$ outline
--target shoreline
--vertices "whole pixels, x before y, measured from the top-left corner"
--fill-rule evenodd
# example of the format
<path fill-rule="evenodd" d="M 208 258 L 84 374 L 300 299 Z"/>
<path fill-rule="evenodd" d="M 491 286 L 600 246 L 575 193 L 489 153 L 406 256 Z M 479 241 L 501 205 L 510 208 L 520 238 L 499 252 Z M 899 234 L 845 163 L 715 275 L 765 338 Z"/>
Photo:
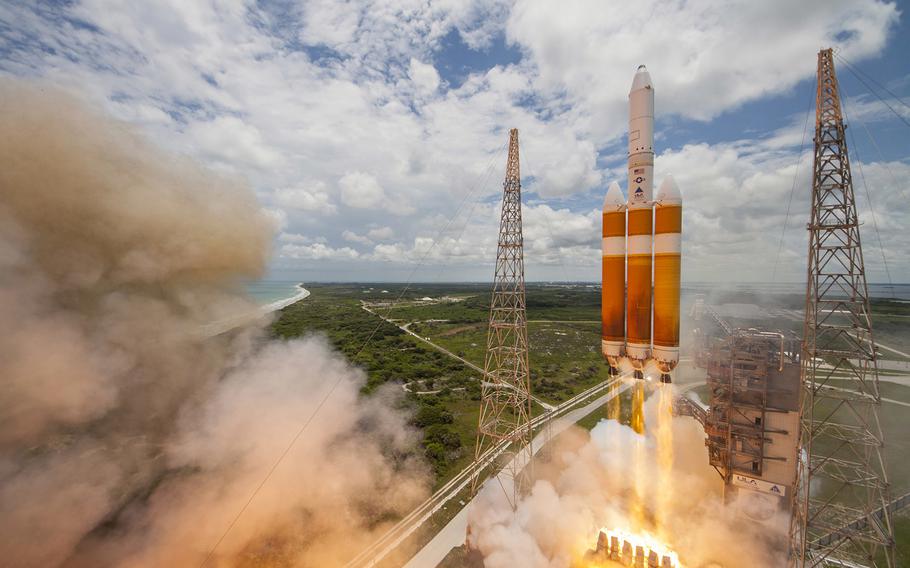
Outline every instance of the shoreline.
<path fill-rule="evenodd" d="M 293 296 L 275 301 L 259 307 L 259 309 L 251 312 L 238 314 L 223 320 L 212 322 L 201 327 L 202 333 L 204 337 L 212 337 L 236 329 L 270 315 L 279 310 L 291 305 L 308 297 L 311 293 L 300 284 L 297 284 L 295 288 L 299 291 Z"/>
<path fill-rule="evenodd" d="M 306 298 L 312 293 L 303 287 L 302 282 L 294 287 L 299 291 L 293 296 L 267 304 L 261 307 L 261 311 L 265 314 L 269 314 L 282 309 Z"/>

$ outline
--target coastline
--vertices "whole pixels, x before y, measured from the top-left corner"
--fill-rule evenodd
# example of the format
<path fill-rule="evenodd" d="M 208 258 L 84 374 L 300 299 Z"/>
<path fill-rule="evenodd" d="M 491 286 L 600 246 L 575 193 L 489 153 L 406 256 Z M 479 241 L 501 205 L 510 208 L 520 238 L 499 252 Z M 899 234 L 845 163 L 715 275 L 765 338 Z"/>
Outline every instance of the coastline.
<path fill-rule="evenodd" d="M 262 307 L 261 309 L 263 313 L 268 314 L 280 310 L 306 298 L 310 295 L 310 292 L 301 285 L 303 284 L 298 284 L 294 287 L 299 291 L 294 296 L 273 302 Z"/>
<path fill-rule="evenodd" d="M 293 296 L 273 302 L 262 306 L 257 310 L 246 313 L 239 314 L 220 321 L 210 323 L 202 326 L 201 330 L 204 337 L 212 337 L 246 325 L 254 321 L 260 320 L 263 316 L 268 316 L 279 310 L 291 305 L 308 297 L 310 293 L 307 289 L 303 288 L 302 284 L 297 284 L 295 288 L 299 291 Z"/>

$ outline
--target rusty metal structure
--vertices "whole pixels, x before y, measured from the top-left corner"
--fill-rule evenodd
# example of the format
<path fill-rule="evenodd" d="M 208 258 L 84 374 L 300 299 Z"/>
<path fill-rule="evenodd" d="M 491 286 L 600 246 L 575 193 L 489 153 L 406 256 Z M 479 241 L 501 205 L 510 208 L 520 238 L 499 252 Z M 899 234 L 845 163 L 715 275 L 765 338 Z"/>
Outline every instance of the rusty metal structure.
<path fill-rule="evenodd" d="M 883 457 L 883 437 L 878 417 L 880 402 L 876 350 L 873 338 L 867 286 L 845 131 L 832 50 L 827 48 L 818 54 L 814 172 L 809 225 L 808 272 L 802 357 L 802 382 L 797 486 L 789 533 L 790 565 L 795 567 L 822 566 L 832 562 L 895 566 L 893 529 L 888 501 L 889 487 Z"/>
<path fill-rule="evenodd" d="M 733 329 L 726 337 L 716 340 L 710 352 L 707 365 L 707 383 L 712 394 L 704 422 L 710 463 L 724 479 L 724 495 L 729 502 L 744 489 L 760 493 L 766 489 L 768 509 L 787 509 L 792 492 L 796 468 L 795 453 L 798 428 L 799 362 L 799 339 L 793 335 L 756 329 Z"/>
<path fill-rule="evenodd" d="M 531 420 L 531 399 L 523 249 L 518 130 L 512 128 L 510 135 L 508 158 L 503 190 L 499 238 L 491 302 L 481 402 L 476 443 L 472 493 L 476 493 L 480 483 L 480 470 L 484 467 L 488 453 L 501 444 L 507 444 L 500 456 L 502 470 L 499 474 L 499 480 L 513 508 L 517 506 L 518 498 L 529 486 L 532 433 Z"/>

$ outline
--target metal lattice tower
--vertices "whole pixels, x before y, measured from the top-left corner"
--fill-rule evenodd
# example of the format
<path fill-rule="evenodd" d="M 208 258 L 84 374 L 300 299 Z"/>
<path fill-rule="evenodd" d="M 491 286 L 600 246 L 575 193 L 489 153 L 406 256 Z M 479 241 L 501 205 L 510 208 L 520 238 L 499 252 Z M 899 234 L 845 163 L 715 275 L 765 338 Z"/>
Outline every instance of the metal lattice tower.
<path fill-rule="evenodd" d="M 803 348 L 799 469 L 790 528 L 790 565 L 798 567 L 821 566 L 836 558 L 866 565 L 895 566 L 893 533 L 888 505 L 889 488 L 883 458 L 883 438 L 878 416 L 880 400 L 877 364 L 856 207 L 832 49 L 819 52 L 814 169 L 811 215 L 809 225 L 808 271 Z"/>
<path fill-rule="evenodd" d="M 513 128 L 510 132 L 508 160 L 503 189 L 502 206 L 495 273 L 492 293 L 484 372 L 474 465 L 475 470 L 471 493 L 476 493 L 480 482 L 479 472 L 502 446 L 506 448 L 499 457 L 503 464 L 500 480 L 507 497 L 514 508 L 521 493 L 528 487 L 529 473 L 526 467 L 530 462 L 532 433 L 531 424 L 531 402 L 523 252 L 518 130 Z"/>

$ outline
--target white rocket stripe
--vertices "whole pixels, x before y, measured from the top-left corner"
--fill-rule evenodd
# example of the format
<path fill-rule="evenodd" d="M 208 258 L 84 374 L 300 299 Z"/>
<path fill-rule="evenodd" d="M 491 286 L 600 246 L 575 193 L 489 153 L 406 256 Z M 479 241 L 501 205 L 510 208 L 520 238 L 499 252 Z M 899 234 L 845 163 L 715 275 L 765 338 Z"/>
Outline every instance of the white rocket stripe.
<path fill-rule="evenodd" d="M 613 237 L 604 237 L 602 240 L 602 256 L 625 256 L 625 237 L 619 236 Z"/>
<path fill-rule="evenodd" d="M 679 359 L 679 347 L 666 347 L 654 345 L 652 351 L 653 358 L 659 361 L 673 363 L 677 363 Z"/>
<path fill-rule="evenodd" d="M 681 233 L 662 233 L 654 236 L 654 253 L 681 253 Z"/>
<path fill-rule="evenodd" d="M 621 355 L 622 349 L 624 342 L 602 340 L 602 353 L 607 356 L 613 356 L 617 357 Z"/>
<path fill-rule="evenodd" d="M 652 239 L 651 235 L 633 235 L 628 237 L 628 255 L 640 255 L 645 254 L 650 255 L 652 252 Z"/>
<path fill-rule="evenodd" d="M 636 344 L 628 343 L 626 346 L 626 352 L 629 357 L 640 360 L 645 360 L 649 358 L 650 344 Z"/>

